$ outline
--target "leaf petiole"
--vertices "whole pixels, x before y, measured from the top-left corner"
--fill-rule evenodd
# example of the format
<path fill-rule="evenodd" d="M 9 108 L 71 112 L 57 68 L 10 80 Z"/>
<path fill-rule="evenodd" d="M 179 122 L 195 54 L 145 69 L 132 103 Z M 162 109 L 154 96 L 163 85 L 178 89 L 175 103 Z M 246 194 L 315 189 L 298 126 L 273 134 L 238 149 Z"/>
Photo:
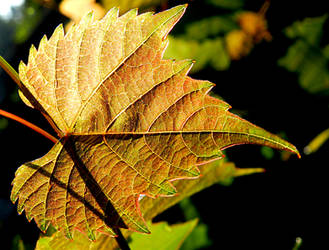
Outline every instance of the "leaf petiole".
<path fill-rule="evenodd" d="M 118 245 L 121 250 L 130 250 L 130 248 L 127 241 L 123 235 L 120 229 L 119 228 L 115 228 L 115 233 L 117 234 L 115 238 L 116 241 Z"/>
<path fill-rule="evenodd" d="M 52 142 L 57 143 L 58 139 L 57 139 L 44 130 L 37 126 L 13 114 L 8 112 L 1 109 L 0 110 L 0 115 L 1 115 L 8 118 L 16 121 L 30 128 L 40 134 L 52 141 Z"/>
<path fill-rule="evenodd" d="M 0 115 L 16 121 L 30 128 L 35 131 L 44 136 L 53 142 L 56 143 L 58 140 L 47 132 L 35 125 L 15 115 L 6 111 L 0 109 Z M 18 86 L 21 90 L 22 85 L 18 74 L 12 66 L 1 56 L 0 57 L 0 67 L 4 69 L 4 70 L 13 80 Z"/>
<path fill-rule="evenodd" d="M 1 55 L 0 58 L 0 67 L 4 69 L 4 70 L 14 81 L 18 86 L 19 87 L 21 87 L 22 84 L 21 84 L 18 73 L 13 68 Z"/>

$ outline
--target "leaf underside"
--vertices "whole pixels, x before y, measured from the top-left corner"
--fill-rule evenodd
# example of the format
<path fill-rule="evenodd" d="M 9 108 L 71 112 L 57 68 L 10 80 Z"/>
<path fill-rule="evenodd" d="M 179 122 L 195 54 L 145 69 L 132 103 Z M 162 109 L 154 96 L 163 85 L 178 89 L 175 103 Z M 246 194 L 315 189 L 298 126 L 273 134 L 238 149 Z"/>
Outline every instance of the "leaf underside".
<path fill-rule="evenodd" d="M 193 64 L 191 60 L 178 61 L 161 59 L 167 44 L 166 36 L 185 11 L 186 6 L 178 6 L 155 15 L 148 13 L 137 15 L 137 11 L 133 10 L 118 18 L 118 8 L 112 8 L 102 20 L 94 21 L 91 13 L 64 34 L 61 24 L 50 38 L 43 37 L 38 48 L 31 47 L 27 65 L 21 62 L 19 69 L 19 75 L 24 87 L 20 91 L 21 98 L 29 106 L 41 111 L 60 136 L 59 140 L 45 156 L 21 166 L 16 172 L 11 197 L 14 203 L 18 198 L 18 209 L 20 213 L 24 210 L 28 219 L 34 219 L 41 230 L 45 231 L 50 223 L 71 239 L 73 229 L 77 229 L 87 234 L 90 239 L 95 239 L 94 230 L 113 235 L 113 228 L 119 227 L 147 233 L 148 229 L 139 209 L 139 195 L 144 194 L 150 197 L 170 196 L 176 193 L 172 180 L 198 177 L 199 173 L 197 166 L 222 157 L 221 150 L 234 145 L 249 143 L 265 145 L 298 153 L 294 146 L 229 112 L 229 104 L 206 95 L 214 85 L 208 81 L 194 80 L 186 75 Z"/>

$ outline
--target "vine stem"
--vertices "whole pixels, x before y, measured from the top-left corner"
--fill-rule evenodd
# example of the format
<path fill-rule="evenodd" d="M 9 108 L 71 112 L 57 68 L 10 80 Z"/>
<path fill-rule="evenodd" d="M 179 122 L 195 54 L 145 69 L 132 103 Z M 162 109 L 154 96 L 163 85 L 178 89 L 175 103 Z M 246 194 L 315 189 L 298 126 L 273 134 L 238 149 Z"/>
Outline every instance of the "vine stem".
<path fill-rule="evenodd" d="M 115 228 L 114 231 L 117 234 L 115 238 L 117 243 L 121 250 L 130 250 L 130 248 L 127 241 L 123 235 L 120 229 L 119 228 Z"/>
<path fill-rule="evenodd" d="M 20 117 L 8 112 L 1 109 L 0 110 L 0 115 L 1 115 L 8 118 L 16 121 L 28 127 L 33 130 L 42 135 L 48 139 L 55 143 L 58 141 L 57 138 L 54 137 L 50 134 L 44 130 L 37 126 L 27 121 Z"/>

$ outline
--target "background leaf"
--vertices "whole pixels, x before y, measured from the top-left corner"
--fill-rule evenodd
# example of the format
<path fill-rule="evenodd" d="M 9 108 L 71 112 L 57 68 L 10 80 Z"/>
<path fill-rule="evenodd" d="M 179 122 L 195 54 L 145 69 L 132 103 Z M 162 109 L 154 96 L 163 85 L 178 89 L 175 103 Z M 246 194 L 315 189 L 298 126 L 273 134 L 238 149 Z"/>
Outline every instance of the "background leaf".
<path fill-rule="evenodd" d="M 279 65 L 285 67 L 288 71 L 296 72 L 299 76 L 299 80 L 300 84 L 303 88 L 311 93 L 319 94 L 328 94 L 329 84 L 328 61 L 325 48 L 321 48 L 321 40 L 323 33 L 323 26 L 329 15 L 324 15 L 324 16 L 312 18 L 307 18 L 301 21 L 297 21 L 285 30 L 285 34 L 290 38 L 295 40 L 294 44 L 290 46 L 286 55 L 278 61 Z"/>
<path fill-rule="evenodd" d="M 214 5 L 222 8 L 233 9 L 237 9 L 243 7 L 244 4 L 244 0 L 208 0 L 206 1 Z"/>
<path fill-rule="evenodd" d="M 187 238 L 184 242 L 181 248 L 182 249 L 198 249 L 208 247 L 212 244 L 211 240 L 209 239 L 208 232 L 208 228 L 206 224 L 205 224 L 201 221 L 200 220 L 197 226 L 196 226 L 192 232 Z M 179 205 L 183 212 L 186 219 L 187 220 L 195 219 L 196 218 L 200 218 L 200 215 L 192 202 L 190 198 L 186 198 L 179 203 Z"/>
<path fill-rule="evenodd" d="M 166 51 L 165 58 L 172 58 L 174 57 L 178 59 L 188 58 L 192 58 L 196 60 L 195 66 L 191 70 L 192 73 L 198 71 L 207 66 L 210 66 L 217 70 L 223 70 L 227 69 L 230 65 L 230 59 L 225 48 L 225 44 L 223 38 L 209 39 L 202 41 L 191 40 L 176 38 L 171 36 L 169 37 L 170 45 Z"/>
<path fill-rule="evenodd" d="M 180 247 L 188 236 L 196 226 L 198 221 L 199 220 L 195 219 L 194 220 L 179 224 L 170 226 L 164 222 L 153 224 L 150 227 L 152 234 L 148 235 L 143 235 L 135 233 L 131 234 L 131 243 L 129 244 L 132 250 L 143 249 L 159 249 L 163 250 L 180 249 Z"/>

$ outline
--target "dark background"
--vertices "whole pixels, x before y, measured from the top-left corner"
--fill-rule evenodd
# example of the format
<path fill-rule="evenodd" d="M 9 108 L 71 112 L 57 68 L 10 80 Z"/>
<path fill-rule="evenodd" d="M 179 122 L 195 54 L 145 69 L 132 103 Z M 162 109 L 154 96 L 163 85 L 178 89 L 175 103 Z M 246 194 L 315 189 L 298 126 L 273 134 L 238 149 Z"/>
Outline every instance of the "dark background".
<path fill-rule="evenodd" d="M 213 242 L 211 249 L 292 249 L 297 236 L 303 239 L 302 249 L 323 249 L 328 247 L 327 232 L 328 207 L 326 200 L 328 196 L 328 187 L 327 174 L 329 145 L 327 141 L 316 153 L 308 156 L 303 154 L 301 160 L 292 155 L 287 161 L 281 161 L 281 153 L 276 151 L 273 159 L 267 161 L 262 155 L 259 146 L 248 145 L 231 148 L 225 151 L 228 158 L 236 163 L 237 167 L 264 167 L 267 173 L 236 178 L 233 185 L 227 187 L 216 185 L 193 196 L 192 201 L 200 213 L 201 220 L 208 225 L 210 238 Z M 288 46 L 294 43 L 283 34 L 283 29 L 297 20 L 324 15 L 327 11 L 324 1 L 272 1 L 269 9 L 266 15 L 270 32 L 274 38 L 272 42 L 258 44 L 246 58 L 232 63 L 229 70 L 220 72 L 207 68 L 191 76 L 198 79 L 206 79 L 216 83 L 215 91 L 237 110 L 248 111 L 243 117 L 273 133 L 282 134 L 302 152 L 311 139 L 328 127 L 329 121 L 328 111 L 329 97 L 324 95 L 312 95 L 302 89 L 298 83 L 298 76 L 277 65 L 277 61 L 286 54 Z M 16 206 L 9 201 L 12 179 L 17 168 L 25 162 L 42 156 L 51 148 L 52 143 L 40 135 L 13 121 L 8 121 L 8 127 L 0 132 L 1 140 L 0 146 L 1 162 L 0 187 L 0 229 L 1 245 L 10 246 L 15 235 L 20 235 L 25 243 L 33 245 L 38 237 L 39 231 L 34 222 L 28 223 L 24 215 L 19 216 L 16 211 Z M 53 131 L 42 116 L 36 111 L 30 109 L 21 102 L 16 102 L 12 94 L 16 88 L 11 79 L 1 72 L 0 79 L 0 108 L 21 116 L 48 131 Z M 38 44 L 44 33 L 50 35 L 58 24 L 67 20 L 57 12 L 45 9 L 43 20 L 37 27 L 30 38 L 21 45 L 9 44 L 8 50 L 12 50 L 9 62 L 16 68 L 21 59 L 26 62 L 30 44 Z M 205 9 L 204 1 L 189 1 L 189 6 L 185 15 L 177 26 L 184 22 L 208 12 L 210 16 L 216 14 L 216 9 Z M 184 220 L 182 213 L 177 206 L 165 212 L 160 218 L 173 222 Z M 264 2 L 249 0 L 244 9 L 257 11 Z M 7 35 L 0 25 L 0 40 Z M 329 41 L 327 33 L 322 42 L 327 45 Z M 174 5 L 183 1 L 169 1 L 169 6 Z M 328 20 L 323 31 L 328 30 Z M 4 49 L 1 53 L 10 53 Z"/>

